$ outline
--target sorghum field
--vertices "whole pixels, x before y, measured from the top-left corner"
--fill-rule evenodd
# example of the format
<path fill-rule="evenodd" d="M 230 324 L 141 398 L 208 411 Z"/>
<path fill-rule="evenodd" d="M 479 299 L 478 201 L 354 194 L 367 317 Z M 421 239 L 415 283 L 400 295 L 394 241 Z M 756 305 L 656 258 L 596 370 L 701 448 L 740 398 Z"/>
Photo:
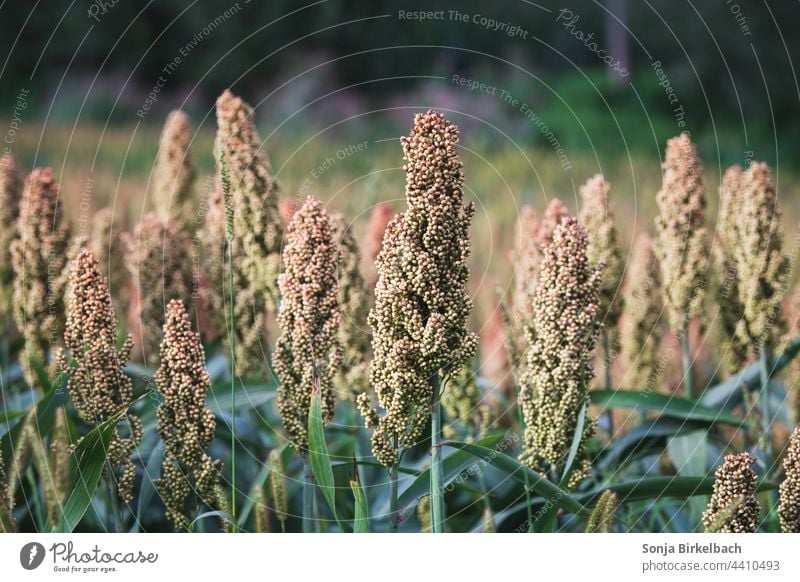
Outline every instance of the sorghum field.
<path fill-rule="evenodd" d="M 795 272 L 800 243 L 799 173 L 745 155 L 739 166 L 699 156 L 708 135 L 676 129 L 648 150 L 625 152 L 604 165 L 590 152 L 566 154 L 549 140 L 492 142 L 493 130 L 433 94 L 386 106 L 391 121 L 367 122 L 318 138 L 331 127 L 304 127 L 302 134 L 258 122 L 257 93 L 240 93 L 234 83 L 195 117 L 182 107 L 142 124 L 104 125 L 88 121 L 46 127 L 47 119 L 25 118 L 0 164 L 0 532 L 725 532 L 800 532 L 800 290 Z M 390 130 L 393 120 L 406 128 L 401 138 Z"/>

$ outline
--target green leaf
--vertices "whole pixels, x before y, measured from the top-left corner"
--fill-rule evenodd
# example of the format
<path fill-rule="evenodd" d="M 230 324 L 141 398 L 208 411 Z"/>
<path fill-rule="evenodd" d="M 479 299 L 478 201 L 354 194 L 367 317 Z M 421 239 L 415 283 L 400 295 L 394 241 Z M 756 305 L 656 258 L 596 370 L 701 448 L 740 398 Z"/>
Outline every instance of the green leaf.
<path fill-rule="evenodd" d="M 64 504 L 62 511 L 61 521 L 57 529 L 62 533 L 72 532 L 78 524 L 88 508 L 99 484 L 103 468 L 106 462 L 108 450 L 116 428 L 120 419 L 124 413 L 120 413 L 110 418 L 95 428 L 80 440 L 71 456 L 71 473 L 70 482 L 74 484 L 71 492 Z"/>
<path fill-rule="evenodd" d="M 638 501 L 660 499 L 667 497 L 686 498 L 697 495 L 709 495 L 712 491 L 714 480 L 713 474 L 701 477 L 662 477 L 648 478 L 606 486 L 588 493 L 583 494 L 578 497 L 579 502 L 585 504 L 593 504 L 606 489 L 617 493 L 620 504 Z M 761 480 L 756 487 L 760 491 L 777 489 L 777 485 L 771 482 Z"/>
<path fill-rule="evenodd" d="M 560 487 L 566 487 L 568 482 L 577 453 L 583 438 L 584 428 L 587 410 L 587 404 L 584 402 L 579 412 L 577 423 L 569 452 L 560 483 Z"/>
<path fill-rule="evenodd" d="M 588 517 L 592 511 L 562 488 L 552 483 L 538 473 L 523 465 L 515 459 L 495 449 L 490 449 L 474 444 L 450 441 L 445 446 L 460 449 L 482 459 L 486 463 L 490 464 L 525 485 L 525 476 L 527 474 L 528 486 L 544 498 L 549 500 L 553 505 L 561 507 L 567 511 L 583 517 Z"/>
<path fill-rule="evenodd" d="M 592 390 L 590 394 L 591 402 L 596 405 L 603 406 L 607 408 L 623 408 L 657 412 L 662 416 L 684 420 L 699 420 L 714 423 L 742 426 L 745 424 L 745 420 L 711 407 L 706 406 L 689 399 L 652 392 L 632 390 Z"/>
<path fill-rule="evenodd" d="M 743 398 L 742 387 L 746 386 L 750 392 L 758 391 L 761 387 L 759 363 L 756 363 L 746 368 L 729 379 L 713 387 L 707 389 L 699 400 L 706 406 L 723 410 L 731 410 L 740 404 Z M 790 341 L 782 353 L 773 360 L 769 375 L 774 376 L 790 363 L 800 352 L 800 337 L 796 337 Z"/>
<path fill-rule="evenodd" d="M 444 471 L 444 478 L 443 485 L 446 489 L 456 478 L 465 473 L 472 474 L 470 469 L 478 464 L 471 453 L 464 451 L 455 451 L 443 459 Z M 416 478 L 408 488 L 403 491 L 398 500 L 398 505 L 401 511 L 406 508 L 415 507 L 418 500 L 422 497 L 429 494 L 430 486 L 430 468 L 418 473 Z M 493 450 L 505 435 L 501 433 L 486 437 L 473 443 Z M 400 471 L 404 472 L 401 467 Z"/>
<path fill-rule="evenodd" d="M 363 490 L 360 484 L 357 480 L 351 480 L 350 485 L 354 495 L 355 503 L 355 513 L 353 523 L 353 533 L 368 533 L 369 529 L 368 524 L 368 515 L 367 500 Z"/>
<path fill-rule="evenodd" d="M 603 452 L 601 460 L 597 464 L 599 468 L 613 468 L 617 470 L 626 464 L 642 455 L 657 454 L 663 451 L 666 446 L 668 438 L 700 429 L 708 430 L 709 426 L 707 422 L 695 421 L 682 421 L 667 417 L 656 419 L 638 426 L 610 443 Z"/>
<path fill-rule="evenodd" d="M 30 364 L 37 379 L 39 385 L 43 393 L 51 391 L 53 387 L 47 370 L 45 365 L 40 358 L 32 354 L 29 358 Z"/>
<path fill-rule="evenodd" d="M 137 507 L 137 518 L 131 530 L 131 534 L 138 532 L 141 525 L 141 520 L 156 491 L 155 481 L 161 474 L 162 465 L 164 457 L 164 442 L 159 438 L 153 448 L 146 464 L 139 492 Z"/>
<path fill-rule="evenodd" d="M 337 512 L 335 498 L 335 485 L 333 472 L 324 434 L 321 407 L 321 397 L 319 391 L 315 390 L 311 403 L 308 421 L 309 445 L 309 457 L 314 477 L 335 519 L 342 529 L 346 529 Z"/>

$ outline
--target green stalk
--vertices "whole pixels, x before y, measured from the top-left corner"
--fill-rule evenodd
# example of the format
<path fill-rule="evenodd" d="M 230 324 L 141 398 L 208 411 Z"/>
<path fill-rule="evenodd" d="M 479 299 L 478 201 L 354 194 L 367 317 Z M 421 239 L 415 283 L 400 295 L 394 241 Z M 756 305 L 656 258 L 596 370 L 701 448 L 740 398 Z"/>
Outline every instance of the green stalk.
<path fill-rule="evenodd" d="M 612 390 L 612 385 L 611 371 L 609 330 L 603 330 L 603 341 L 604 363 L 604 381 L 606 390 Z M 606 417 L 608 425 L 608 431 L 609 439 L 613 438 L 614 434 L 614 426 L 613 409 L 608 409 L 606 412 Z"/>
<path fill-rule="evenodd" d="M 399 465 L 399 460 L 390 468 L 390 516 L 391 532 L 396 534 L 399 530 L 398 507 L 398 487 Z"/>
<path fill-rule="evenodd" d="M 684 318 L 681 341 L 682 347 L 682 359 L 684 378 L 685 397 L 691 399 L 693 395 L 692 366 L 692 356 L 690 347 L 689 328 L 689 318 L 687 313 Z"/>
<path fill-rule="evenodd" d="M 109 511 L 111 518 L 111 528 L 114 533 L 118 533 L 121 531 L 120 524 L 120 507 L 114 480 L 114 473 L 110 464 L 107 461 L 105 475 L 101 478 L 105 483 L 110 507 Z"/>
<path fill-rule="evenodd" d="M 231 398 L 231 487 L 232 488 L 231 497 L 232 533 L 238 533 L 238 525 L 236 519 L 236 432 L 235 428 L 236 410 L 235 385 L 235 358 L 234 354 L 235 348 L 234 325 L 234 277 L 232 239 L 228 238 L 227 243 L 229 286 L 229 295 L 230 327 L 229 332 L 230 354 Z"/>
<path fill-rule="evenodd" d="M 767 342 L 763 342 L 759 357 L 759 365 L 761 388 L 759 395 L 761 410 L 762 431 L 761 440 L 761 446 L 764 456 L 764 461 L 767 475 L 772 473 L 773 464 L 772 455 L 771 423 L 770 390 L 769 392 L 770 381 L 771 350 Z"/>
<path fill-rule="evenodd" d="M 432 390 L 432 429 L 431 433 L 432 443 L 430 481 L 431 507 L 431 533 L 444 533 L 444 491 L 443 484 L 444 478 L 441 448 L 442 436 L 442 419 L 440 399 L 441 386 L 439 380 L 438 375 L 434 374 L 431 380 Z"/>
<path fill-rule="evenodd" d="M 302 500 L 303 498 L 303 533 L 313 533 L 315 530 L 314 507 L 315 485 L 313 470 L 309 459 L 307 455 L 303 455 L 304 476 Z"/>

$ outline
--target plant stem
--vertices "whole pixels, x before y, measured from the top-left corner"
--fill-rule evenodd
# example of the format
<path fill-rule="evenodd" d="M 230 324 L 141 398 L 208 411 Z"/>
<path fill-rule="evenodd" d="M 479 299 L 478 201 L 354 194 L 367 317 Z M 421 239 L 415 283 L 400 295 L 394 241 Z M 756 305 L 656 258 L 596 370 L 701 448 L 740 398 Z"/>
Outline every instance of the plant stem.
<path fill-rule="evenodd" d="M 303 485 L 303 533 L 313 533 L 315 530 L 314 507 L 315 485 L 313 472 L 310 461 L 307 455 L 303 455 L 304 476 Z"/>
<path fill-rule="evenodd" d="M 770 346 L 765 341 L 761 347 L 759 358 L 759 366 L 761 387 L 759 395 L 762 425 L 761 446 L 764 455 L 765 473 L 769 476 L 772 472 L 772 450 L 771 427 L 772 422 L 770 400 L 770 376 L 771 354 Z"/>
<path fill-rule="evenodd" d="M 442 431 L 441 424 L 442 420 L 440 398 L 441 388 L 438 375 L 434 374 L 431 379 L 432 397 L 431 448 L 431 481 L 430 485 L 431 503 L 431 532 L 436 533 L 444 533 L 444 494 L 443 483 L 444 479 L 441 453 Z"/>
<path fill-rule="evenodd" d="M 682 360 L 684 376 L 684 381 L 685 397 L 691 399 L 693 395 L 692 366 L 692 357 L 690 345 L 689 330 L 689 318 L 687 313 L 684 318 L 681 341 L 682 347 Z"/>
<path fill-rule="evenodd" d="M 398 487 L 399 465 L 399 460 L 390 468 L 390 524 L 392 533 L 396 533 L 399 531 L 398 498 Z"/>
<path fill-rule="evenodd" d="M 232 533 L 238 533 L 238 525 L 236 521 L 236 433 L 235 425 L 236 419 L 235 377 L 235 364 L 234 309 L 234 277 L 232 239 L 228 238 L 227 243 L 229 286 L 229 319 L 230 327 L 229 332 L 230 354 L 231 398 L 231 500 L 232 529 Z"/>
<path fill-rule="evenodd" d="M 610 351 L 610 342 L 608 330 L 603 330 L 604 376 L 605 390 L 612 390 L 611 366 Z M 606 416 L 608 427 L 608 432 L 609 438 L 613 438 L 614 434 L 614 426 L 613 409 L 609 408 L 606 412 Z"/>
<path fill-rule="evenodd" d="M 109 511 L 111 519 L 111 528 L 114 533 L 120 533 L 120 508 L 114 481 L 112 466 L 107 461 L 105 474 L 102 479 L 105 483 L 110 507 Z"/>

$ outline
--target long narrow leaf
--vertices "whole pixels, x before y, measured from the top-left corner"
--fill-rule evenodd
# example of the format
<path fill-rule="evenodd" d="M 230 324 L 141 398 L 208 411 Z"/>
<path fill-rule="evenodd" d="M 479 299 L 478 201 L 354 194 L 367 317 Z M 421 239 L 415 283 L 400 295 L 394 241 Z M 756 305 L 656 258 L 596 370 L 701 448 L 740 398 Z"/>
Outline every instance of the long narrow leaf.
<path fill-rule="evenodd" d="M 591 504 L 607 489 L 616 493 L 619 499 L 620 504 L 637 501 L 660 499 L 667 497 L 686 498 L 697 495 L 708 495 L 712 493 L 714 479 L 712 475 L 700 477 L 662 477 L 648 478 L 611 485 L 579 496 L 578 501 L 584 504 Z M 757 491 L 763 491 L 776 489 L 777 485 L 771 482 L 762 480 L 757 485 Z"/>
<path fill-rule="evenodd" d="M 590 397 L 593 404 L 610 408 L 622 408 L 656 412 L 663 416 L 684 420 L 699 420 L 708 422 L 738 426 L 745 424 L 744 420 L 715 408 L 706 406 L 689 399 L 653 392 L 630 390 L 595 390 L 590 392 Z"/>
<path fill-rule="evenodd" d="M 353 533 L 366 533 L 369 531 L 368 524 L 368 510 L 366 497 L 360 483 L 356 480 L 351 480 L 350 485 L 354 495 L 355 503 L 355 512 L 353 522 Z"/>
<path fill-rule="evenodd" d="M 346 529 L 344 525 L 340 520 L 335 501 L 335 485 L 333 472 L 324 434 L 321 410 L 321 397 L 319 391 L 315 391 L 311 401 L 308 421 L 309 445 L 309 456 L 314 477 L 335 519 L 342 529 Z"/>
<path fill-rule="evenodd" d="M 58 527 L 58 531 L 64 533 L 72 532 L 78 524 L 88 508 L 99 484 L 103 468 L 105 464 L 110 443 L 122 414 L 118 414 L 108 419 L 84 436 L 75 448 L 71 456 L 71 477 L 70 482 L 74 484 L 71 492 L 63 506 L 61 520 Z"/>

